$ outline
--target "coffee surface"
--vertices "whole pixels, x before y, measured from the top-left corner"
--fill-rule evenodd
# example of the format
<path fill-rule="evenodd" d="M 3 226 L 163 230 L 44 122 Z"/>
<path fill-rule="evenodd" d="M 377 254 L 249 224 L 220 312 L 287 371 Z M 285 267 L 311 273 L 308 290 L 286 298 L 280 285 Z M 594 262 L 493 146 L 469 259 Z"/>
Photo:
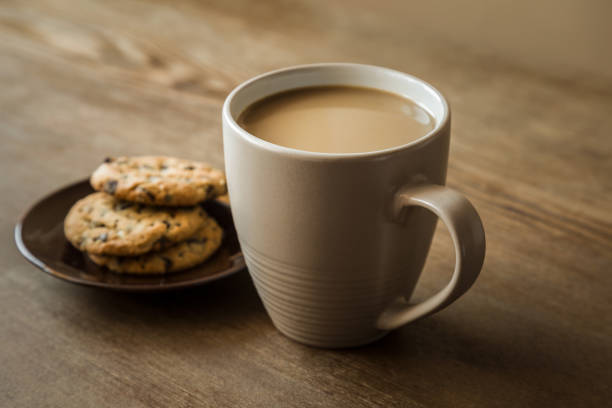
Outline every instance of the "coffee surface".
<path fill-rule="evenodd" d="M 329 153 L 351 153 L 377 151 L 408 143 L 425 135 L 435 127 L 435 121 L 430 114 L 411 100 L 399 95 L 369 88 L 342 86 L 322 86 L 318 87 L 301 88 L 272 95 L 252 104 L 238 118 L 239 125 L 254 136 L 275 144 L 300 150 Z"/>

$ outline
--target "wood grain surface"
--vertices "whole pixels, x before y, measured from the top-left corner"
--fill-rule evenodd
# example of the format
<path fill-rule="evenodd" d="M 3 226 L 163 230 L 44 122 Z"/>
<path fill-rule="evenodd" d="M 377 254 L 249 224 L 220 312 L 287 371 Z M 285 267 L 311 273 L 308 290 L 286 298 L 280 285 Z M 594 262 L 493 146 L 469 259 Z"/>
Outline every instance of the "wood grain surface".
<path fill-rule="evenodd" d="M 601 407 L 611 403 L 612 387 L 612 81 L 557 75 L 555 70 L 528 70 L 503 57 L 482 55 L 412 29 L 377 2 L 275 1 L 31 1 L 5 0 L 0 3 L 0 193 L 0 407 L 253 407 L 257 406 L 318 407 Z M 157 295 L 135 295 L 82 288 L 45 276 L 19 256 L 12 238 L 13 225 L 28 205 L 51 190 L 88 175 L 106 155 L 163 154 L 207 161 L 223 167 L 220 110 L 225 95 L 238 83 L 258 73 L 283 66 L 323 61 L 347 61 L 377 64 L 412 73 L 440 88 L 450 101 L 454 114 L 448 185 L 465 193 L 480 211 L 487 234 L 488 253 L 480 279 L 466 296 L 443 312 L 396 331 L 372 346 L 340 351 L 319 350 L 294 343 L 274 330 L 246 272 L 200 288 Z M 416 297 L 421 299 L 445 285 L 453 266 L 452 245 L 445 229 L 439 227 Z"/>

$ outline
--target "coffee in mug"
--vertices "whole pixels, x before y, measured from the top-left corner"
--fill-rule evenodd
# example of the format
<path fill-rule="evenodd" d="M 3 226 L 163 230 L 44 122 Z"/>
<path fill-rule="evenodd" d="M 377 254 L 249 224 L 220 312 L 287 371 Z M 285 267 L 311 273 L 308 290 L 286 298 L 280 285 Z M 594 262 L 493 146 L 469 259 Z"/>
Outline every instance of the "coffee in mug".
<path fill-rule="evenodd" d="M 239 117 L 238 122 L 241 127 L 259 138 L 278 145 L 306 151 L 329 153 L 351 153 L 375 151 L 406 144 L 425 135 L 435 127 L 435 121 L 429 112 L 410 99 L 396 94 L 371 88 L 351 86 L 320 86 L 295 89 L 275 94 L 262 99 L 249 106 Z"/>
<path fill-rule="evenodd" d="M 331 63 L 293 67 L 264 74 L 240 84 L 227 98 L 222 113 L 225 162 L 232 215 L 247 266 L 258 293 L 273 323 L 282 333 L 299 342 L 320 347 L 352 347 L 372 342 L 391 330 L 443 309 L 464 294 L 478 277 L 485 256 L 485 235 L 479 215 L 464 195 L 445 186 L 450 139 L 450 110 L 444 97 L 432 86 L 413 76 L 382 67 L 355 64 Z M 436 294 L 417 304 L 410 301 L 424 264 L 438 218 L 446 224 L 455 246 L 455 269 L 449 283 Z"/>

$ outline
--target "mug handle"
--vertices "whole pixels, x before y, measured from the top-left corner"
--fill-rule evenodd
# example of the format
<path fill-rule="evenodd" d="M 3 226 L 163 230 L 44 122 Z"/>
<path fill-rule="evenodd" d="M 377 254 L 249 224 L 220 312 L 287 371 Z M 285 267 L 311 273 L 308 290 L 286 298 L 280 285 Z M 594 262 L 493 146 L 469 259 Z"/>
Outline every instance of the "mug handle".
<path fill-rule="evenodd" d="M 393 219 L 400 221 L 404 209 L 413 206 L 418 206 L 426 208 L 438 216 L 446 225 L 454 243 L 456 260 L 454 272 L 450 281 L 444 288 L 434 295 L 419 304 L 409 304 L 404 297 L 398 298 L 385 309 L 377 321 L 377 328 L 384 330 L 391 330 L 443 309 L 459 298 L 473 285 L 479 274 L 484 261 L 485 249 L 485 237 L 481 219 L 472 204 L 461 194 L 449 188 L 438 185 L 404 186 L 395 194 L 393 202 Z"/>

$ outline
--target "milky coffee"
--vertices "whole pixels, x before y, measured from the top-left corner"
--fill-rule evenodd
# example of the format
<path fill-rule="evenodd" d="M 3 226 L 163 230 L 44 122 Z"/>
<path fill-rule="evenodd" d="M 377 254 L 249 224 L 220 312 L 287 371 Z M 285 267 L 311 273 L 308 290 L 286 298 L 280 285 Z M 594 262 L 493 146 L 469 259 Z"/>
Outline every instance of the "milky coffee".
<path fill-rule="evenodd" d="M 239 116 L 238 124 L 254 136 L 275 144 L 300 150 L 328 153 L 351 153 L 376 151 L 406 144 L 423 136 L 434 128 L 435 122 L 429 113 L 411 100 L 396 94 L 368 88 L 344 86 L 322 86 L 296 89 L 275 94 L 253 103 Z"/>

